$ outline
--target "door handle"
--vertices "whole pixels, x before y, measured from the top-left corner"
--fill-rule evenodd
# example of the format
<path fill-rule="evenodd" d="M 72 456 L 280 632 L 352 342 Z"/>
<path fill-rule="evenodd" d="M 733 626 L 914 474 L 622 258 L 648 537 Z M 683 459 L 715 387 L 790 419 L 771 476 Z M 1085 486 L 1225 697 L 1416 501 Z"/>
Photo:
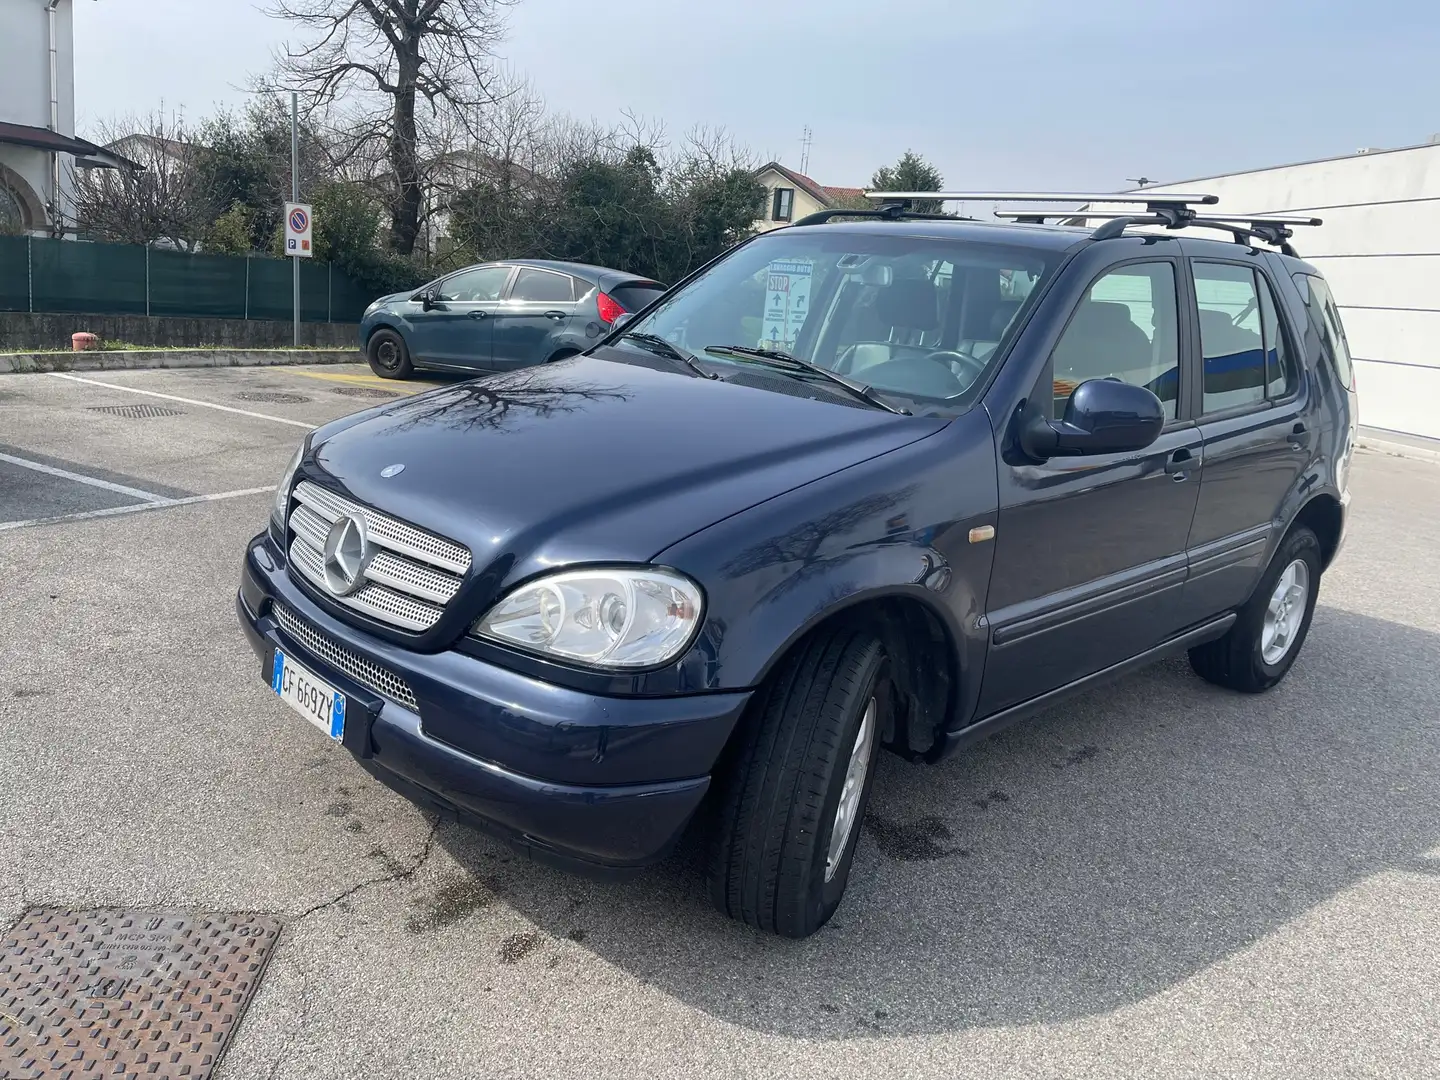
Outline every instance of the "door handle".
<path fill-rule="evenodd" d="M 1307 434 L 1308 429 L 1303 421 L 1297 421 L 1292 428 L 1292 436 L 1289 445 L 1291 450 L 1299 452 L 1304 450 L 1304 446 L 1300 438 Z"/>
<path fill-rule="evenodd" d="M 1173 482 L 1183 482 L 1192 471 L 1201 467 L 1202 459 L 1198 454 L 1194 454 L 1189 448 L 1182 447 L 1173 452 L 1168 459 L 1166 466 L 1166 472 L 1170 474 Z"/>
<path fill-rule="evenodd" d="M 482 319 L 488 316 L 484 310 L 473 309 L 467 312 L 467 317 L 473 319 Z"/>
<path fill-rule="evenodd" d="M 567 316 L 565 312 L 552 310 L 544 313 L 545 317 L 557 321 L 565 319 Z"/>

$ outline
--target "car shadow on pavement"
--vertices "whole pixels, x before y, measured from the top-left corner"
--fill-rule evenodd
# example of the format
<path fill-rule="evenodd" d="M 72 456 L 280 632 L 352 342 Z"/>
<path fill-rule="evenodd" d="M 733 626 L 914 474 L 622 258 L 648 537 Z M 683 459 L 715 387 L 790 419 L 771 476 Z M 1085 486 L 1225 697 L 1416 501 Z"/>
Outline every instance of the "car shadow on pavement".
<path fill-rule="evenodd" d="M 666 864 L 619 883 L 595 882 L 510 857 L 498 844 L 458 827 L 441 829 L 441 842 L 465 868 L 555 939 L 568 938 L 637 980 L 723 1021 L 766 1033 L 815 1038 L 935 1032 L 968 1027 L 1060 1021 L 1101 1013 L 1147 998 L 1254 944 L 1368 876 L 1382 871 L 1437 873 L 1429 853 L 1440 841 L 1440 726 L 1433 722 L 1440 691 L 1440 634 L 1322 606 L 1291 678 L 1267 696 L 1243 697 L 1200 682 L 1182 656 L 1074 700 L 935 768 L 884 758 L 846 900 L 830 924 L 808 941 L 764 937 L 716 914 L 705 900 L 702 851 L 692 838 Z"/>

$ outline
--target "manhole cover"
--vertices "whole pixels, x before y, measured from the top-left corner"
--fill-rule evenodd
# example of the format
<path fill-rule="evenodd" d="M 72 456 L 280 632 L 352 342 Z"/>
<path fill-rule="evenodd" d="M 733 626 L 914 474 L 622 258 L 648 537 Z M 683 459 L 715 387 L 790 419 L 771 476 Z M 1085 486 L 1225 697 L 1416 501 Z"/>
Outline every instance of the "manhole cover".
<path fill-rule="evenodd" d="M 210 1076 L 258 984 L 281 927 L 278 918 L 252 915 L 185 915 L 109 910 L 76 911 L 48 908 L 30 910 L 0 946 L 0 1076 L 13 1080 L 186 1077 L 202 1080 Z"/>
<path fill-rule="evenodd" d="M 357 386 L 340 386 L 332 388 L 334 393 L 353 397 L 383 399 L 391 399 L 401 396 L 399 393 L 382 389 Z"/>
<path fill-rule="evenodd" d="M 87 407 L 91 411 L 128 418 L 148 418 L 183 415 L 183 411 L 155 405 L 139 404 L 127 405 Z"/>
<path fill-rule="evenodd" d="M 296 404 L 308 402 L 310 398 L 302 395 L 282 392 L 251 391 L 237 393 L 236 398 L 244 401 L 283 404 Z"/>

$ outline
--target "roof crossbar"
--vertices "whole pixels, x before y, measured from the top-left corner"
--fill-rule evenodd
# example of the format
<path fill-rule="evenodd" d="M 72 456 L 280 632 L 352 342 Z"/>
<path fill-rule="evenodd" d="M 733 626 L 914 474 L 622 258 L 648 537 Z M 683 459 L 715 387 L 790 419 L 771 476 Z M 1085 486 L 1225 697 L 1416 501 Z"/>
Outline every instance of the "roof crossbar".
<path fill-rule="evenodd" d="M 1278 247 L 1286 254 L 1297 257 L 1295 250 L 1288 242 L 1293 235 L 1293 226 L 1317 227 L 1324 223 L 1322 219 L 1306 215 L 1207 215 L 1167 213 L 1164 209 L 1149 215 L 1137 215 L 1124 211 L 1108 211 L 1080 210 L 1035 212 L 1027 211 L 995 211 L 995 217 L 1025 223 L 1043 223 L 1045 219 L 1096 219 L 1106 222 L 1093 232 L 1091 238 L 1097 240 L 1112 239 L 1121 235 L 1131 225 L 1159 225 L 1171 229 L 1191 227 L 1212 228 L 1229 232 L 1242 244 L 1253 238 Z"/>

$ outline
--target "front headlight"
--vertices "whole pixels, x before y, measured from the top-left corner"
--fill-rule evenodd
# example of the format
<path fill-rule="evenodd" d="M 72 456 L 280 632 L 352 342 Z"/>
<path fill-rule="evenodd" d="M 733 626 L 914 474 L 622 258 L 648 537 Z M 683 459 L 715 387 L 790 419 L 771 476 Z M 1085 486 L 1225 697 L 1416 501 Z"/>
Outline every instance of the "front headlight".
<path fill-rule="evenodd" d="M 303 456 L 305 445 L 302 441 L 286 470 L 277 488 L 272 502 L 271 523 L 280 536 L 284 535 L 286 513 L 293 481 Z"/>
<path fill-rule="evenodd" d="M 677 657 L 689 643 L 702 618 L 703 596 L 697 584 L 674 572 L 644 566 L 631 569 L 589 569 L 553 573 L 518 588 L 501 600 L 472 627 L 475 635 L 547 656 L 601 668 L 630 669 L 660 665 Z"/>

